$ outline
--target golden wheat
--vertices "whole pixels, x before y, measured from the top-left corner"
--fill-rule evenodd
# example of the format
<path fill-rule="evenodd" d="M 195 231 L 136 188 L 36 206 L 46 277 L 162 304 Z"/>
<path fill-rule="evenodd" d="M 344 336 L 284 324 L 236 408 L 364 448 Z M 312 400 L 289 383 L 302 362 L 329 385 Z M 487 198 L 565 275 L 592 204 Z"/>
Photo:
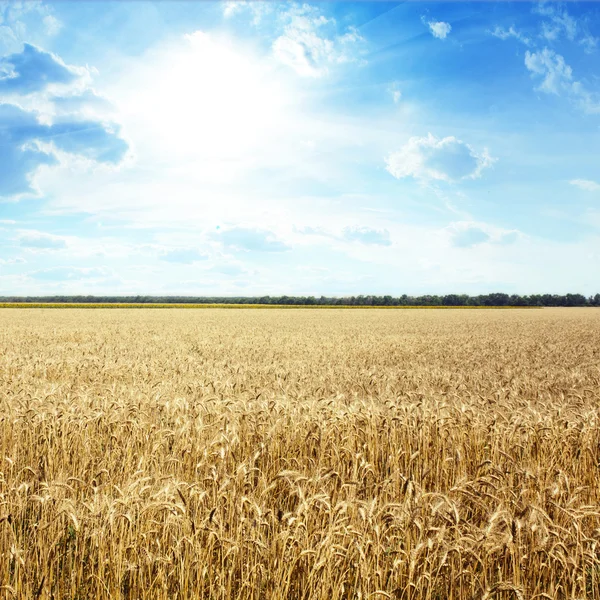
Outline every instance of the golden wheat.
<path fill-rule="evenodd" d="M 600 310 L 590 309 L 548 309 L 536 311 L 217 310 L 171 311 L 0 310 L 0 598 L 53 600 L 142 599 L 471 599 L 600 598 Z"/>
<path fill-rule="evenodd" d="M 416 309 L 420 310 L 427 309 L 447 309 L 451 310 L 464 309 L 470 310 L 475 309 L 513 309 L 518 308 L 539 309 L 535 306 L 520 307 L 509 305 L 500 306 L 478 305 L 451 306 L 447 305 L 392 305 L 388 306 L 366 305 L 357 305 L 309 304 L 299 305 L 290 304 L 286 305 L 270 304 L 201 303 L 138 303 L 94 302 L 79 303 L 75 302 L 0 302 L 0 308 L 20 308 L 24 309 L 39 308 L 70 309 L 74 308 L 93 309 L 129 308 L 136 309 L 169 309 L 173 308 L 196 309 L 216 308 L 231 309 L 243 308 L 248 309 L 342 309 Z"/>

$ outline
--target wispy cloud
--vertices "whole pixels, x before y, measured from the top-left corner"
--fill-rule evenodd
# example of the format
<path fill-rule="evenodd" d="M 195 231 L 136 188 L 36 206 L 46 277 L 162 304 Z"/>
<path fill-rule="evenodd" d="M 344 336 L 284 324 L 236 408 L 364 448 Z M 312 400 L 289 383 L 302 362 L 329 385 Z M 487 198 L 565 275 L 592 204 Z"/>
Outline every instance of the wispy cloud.
<path fill-rule="evenodd" d="M 378 230 L 367 227 L 354 227 L 345 227 L 342 234 L 343 239 L 350 242 L 358 242 L 369 245 L 378 245 L 387 246 L 391 245 L 390 234 L 388 230 Z"/>
<path fill-rule="evenodd" d="M 17 2 L 5 1 L 0 2 L 0 53 L 16 51 L 23 41 L 27 41 L 32 35 L 41 30 L 46 35 L 51 37 L 57 35 L 62 28 L 62 23 L 54 14 L 54 7 L 39 0 L 21 1 Z"/>
<path fill-rule="evenodd" d="M 394 104 L 398 104 L 400 101 L 402 97 L 402 93 L 399 82 L 392 82 L 389 87 L 388 90 L 392 97 Z"/>
<path fill-rule="evenodd" d="M 257 228 L 233 227 L 213 234 L 212 238 L 227 247 L 243 251 L 270 252 L 282 252 L 291 249 L 288 245 L 281 241 L 270 231 Z"/>
<path fill-rule="evenodd" d="M 579 39 L 579 43 L 584 49 L 587 54 L 591 54 L 597 50 L 599 42 L 599 38 L 588 34 Z"/>
<path fill-rule="evenodd" d="M 566 9 L 558 5 L 547 3 L 539 3 L 534 5 L 534 12 L 546 18 L 541 25 L 542 31 L 540 35 L 548 41 L 553 42 L 563 36 L 572 42 L 576 38 L 578 31 L 578 27 L 576 19 L 570 15 Z"/>
<path fill-rule="evenodd" d="M 451 246 L 458 248 L 469 248 L 483 244 L 494 244 L 505 245 L 512 244 L 518 240 L 521 234 L 515 230 L 506 230 L 491 226 L 485 223 L 480 223 L 472 221 L 459 221 L 450 224 L 446 229 L 446 233 L 449 235 Z"/>
<path fill-rule="evenodd" d="M 264 17 L 273 13 L 276 9 L 275 3 L 250 0 L 231 0 L 223 3 L 223 16 L 228 19 L 246 11 L 250 12 L 252 16 L 252 23 L 258 26 Z"/>
<path fill-rule="evenodd" d="M 36 231 L 26 232 L 19 235 L 18 240 L 19 245 L 26 248 L 53 250 L 67 248 L 67 241 L 63 237 Z"/>
<path fill-rule="evenodd" d="M 320 77 L 327 74 L 332 66 L 359 60 L 361 47 L 365 41 L 356 28 L 352 26 L 347 27 L 343 32 L 339 32 L 335 19 L 325 17 L 318 7 L 305 4 L 301 6 L 293 6 L 279 15 L 280 22 L 285 23 L 283 32 L 273 43 L 273 54 L 277 60 L 293 69 L 301 76 L 312 77 Z"/>
<path fill-rule="evenodd" d="M 600 93 L 589 90 L 584 82 L 574 80 L 572 68 L 566 62 L 563 56 L 546 47 L 540 51 L 536 52 L 526 51 L 525 64 L 532 76 L 542 80 L 537 89 L 542 92 L 557 95 L 566 94 L 573 103 L 586 113 L 595 114 L 600 113 Z"/>
<path fill-rule="evenodd" d="M 17 258 L 1 259 L 0 260 L 0 265 L 8 265 L 23 264 L 27 262 L 24 258 L 20 257 L 15 257 Z"/>
<path fill-rule="evenodd" d="M 498 38 L 502 40 L 513 38 L 527 45 L 531 45 L 531 39 L 516 29 L 514 25 L 511 25 L 508 29 L 498 26 L 488 32 L 493 36 Z"/>
<path fill-rule="evenodd" d="M 600 184 L 592 180 L 578 179 L 570 180 L 570 184 L 575 186 L 585 191 L 595 192 L 600 191 Z"/>
<path fill-rule="evenodd" d="M 541 91 L 548 93 L 557 94 L 571 85 L 572 79 L 572 68 L 566 63 L 564 58 L 549 48 L 545 48 L 538 52 L 533 52 L 527 51 L 525 57 L 525 64 L 528 70 L 532 72 L 535 76 L 542 76 L 542 81 L 538 88 Z"/>
<path fill-rule="evenodd" d="M 61 21 L 57 19 L 54 15 L 48 14 L 43 18 L 43 22 L 46 32 L 50 36 L 55 36 L 60 32 L 63 27 L 63 25 Z"/>

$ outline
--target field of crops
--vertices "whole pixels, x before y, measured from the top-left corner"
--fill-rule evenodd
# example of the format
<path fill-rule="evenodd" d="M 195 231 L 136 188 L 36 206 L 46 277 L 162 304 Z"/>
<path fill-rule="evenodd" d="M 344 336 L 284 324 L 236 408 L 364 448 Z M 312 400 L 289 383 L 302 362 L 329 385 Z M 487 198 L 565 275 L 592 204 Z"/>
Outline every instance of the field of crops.
<path fill-rule="evenodd" d="M 457 306 L 436 305 L 426 306 L 401 305 L 397 306 L 378 306 L 308 304 L 303 305 L 251 304 L 236 304 L 232 303 L 222 304 L 170 303 L 107 303 L 88 302 L 84 303 L 66 302 L 45 303 L 31 302 L 0 302 L 0 308 L 18 308 L 23 309 L 40 308 L 63 309 L 81 308 L 86 309 L 121 309 L 125 308 L 136 309 L 208 309 L 218 308 L 229 309 L 236 309 L 240 308 L 249 309 L 339 309 L 423 309 L 510 309 L 517 307 L 508 305 L 502 306 L 475 305 Z M 534 306 L 521 308 L 539 308 Z"/>
<path fill-rule="evenodd" d="M 352 599 L 454 600 L 600 598 L 600 308 L 495 311 L 305 310 L 19 310 L 0 310 L 0 598 L 45 600 Z"/>

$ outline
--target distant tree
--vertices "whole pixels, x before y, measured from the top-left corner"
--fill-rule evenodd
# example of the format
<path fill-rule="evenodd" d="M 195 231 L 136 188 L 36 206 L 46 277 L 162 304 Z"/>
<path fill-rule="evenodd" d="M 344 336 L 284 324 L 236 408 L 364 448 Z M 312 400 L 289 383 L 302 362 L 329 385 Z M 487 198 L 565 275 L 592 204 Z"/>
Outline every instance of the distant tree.
<path fill-rule="evenodd" d="M 442 299 L 442 304 L 448 306 L 459 306 L 464 305 L 464 297 L 456 294 L 445 295 Z"/>
<path fill-rule="evenodd" d="M 585 306 L 587 303 L 587 299 L 581 294 L 566 294 L 565 299 L 565 306 Z"/>

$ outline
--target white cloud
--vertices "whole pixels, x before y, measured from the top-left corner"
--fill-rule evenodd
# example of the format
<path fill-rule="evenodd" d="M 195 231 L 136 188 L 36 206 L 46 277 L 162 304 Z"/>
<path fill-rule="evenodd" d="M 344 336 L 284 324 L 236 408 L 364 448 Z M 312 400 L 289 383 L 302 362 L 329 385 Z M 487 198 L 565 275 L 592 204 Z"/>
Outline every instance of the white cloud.
<path fill-rule="evenodd" d="M 582 82 L 577 81 L 572 84 L 570 91 L 573 100 L 580 109 L 589 114 L 600 114 L 600 94 L 597 92 L 590 92 Z"/>
<path fill-rule="evenodd" d="M 18 238 L 19 245 L 23 247 L 35 249 L 62 249 L 67 247 L 67 241 L 63 237 L 35 231 L 21 233 Z"/>
<path fill-rule="evenodd" d="M 228 19 L 247 10 L 253 15 L 252 22 L 255 25 L 259 25 L 263 18 L 273 13 L 274 9 L 274 3 L 254 0 L 231 0 L 223 3 L 223 16 Z"/>
<path fill-rule="evenodd" d="M 527 51 L 525 57 L 525 64 L 528 70 L 534 74 L 542 77 L 543 79 L 538 89 L 543 92 L 557 94 L 561 91 L 569 87 L 572 80 L 572 68 L 565 62 L 564 57 L 547 48 L 537 52 L 533 52 Z"/>
<path fill-rule="evenodd" d="M 594 52 L 598 46 L 599 38 L 593 36 L 588 34 L 583 37 L 579 40 L 579 45 L 583 46 L 584 50 L 588 55 Z"/>
<path fill-rule="evenodd" d="M 514 25 L 511 25 L 508 30 L 497 25 L 494 30 L 488 32 L 493 36 L 502 40 L 506 40 L 510 38 L 513 38 L 525 44 L 525 45 L 529 45 L 531 41 L 528 37 L 523 34 L 515 29 Z"/>
<path fill-rule="evenodd" d="M 472 221 L 458 221 L 451 224 L 445 228 L 445 232 L 450 242 L 451 246 L 458 248 L 468 248 L 485 244 L 495 244 L 506 245 L 514 243 L 520 239 L 522 235 L 518 230 L 506 230 L 484 223 Z"/>
<path fill-rule="evenodd" d="M 363 244 L 387 246 L 391 245 L 390 234 L 387 229 L 381 230 L 374 229 L 362 226 L 361 227 L 355 226 L 353 227 L 345 227 L 342 233 L 344 240 L 351 242 L 359 242 Z"/>
<path fill-rule="evenodd" d="M 531 51 L 527 51 L 525 57 L 525 66 L 540 83 L 536 89 L 542 92 L 555 95 L 566 94 L 574 105 L 589 114 L 600 114 L 600 93 L 589 89 L 589 81 L 575 79 L 573 70 L 564 57 L 548 47 L 544 47 Z M 590 34 L 586 27 L 585 21 L 579 21 L 570 15 L 566 9 L 557 4 L 543 2 L 534 6 L 533 12 L 545 18 L 541 23 L 538 39 L 550 46 L 563 39 L 583 47 L 585 53 L 591 54 L 595 52 L 599 39 Z M 490 34 L 504 40 L 512 37 L 521 41 L 528 46 L 533 46 L 535 41 L 531 37 L 526 37 L 513 26 L 507 29 L 497 26 Z"/>
<path fill-rule="evenodd" d="M 565 9 L 545 3 L 534 5 L 534 12 L 549 19 L 542 22 L 542 29 L 541 36 L 550 42 L 555 41 L 564 35 L 568 40 L 572 41 L 576 38 L 578 27 L 577 22 Z"/>
<path fill-rule="evenodd" d="M 289 250 L 290 247 L 277 238 L 273 232 L 259 228 L 247 227 L 234 227 L 222 230 L 213 234 L 212 238 L 225 246 L 236 250 L 245 251 L 272 252 L 281 252 Z"/>
<path fill-rule="evenodd" d="M 275 38 L 272 44 L 273 57 L 279 62 L 291 68 L 300 76 L 317 78 L 328 74 L 331 67 L 341 64 L 360 61 L 365 41 L 356 28 L 352 26 L 340 28 L 334 18 L 327 18 L 318 7 L 307 4 L 276 5 L 270 2 L 239 0 L 224 3 L 223 14 L 225 18 L 231 18 L 238 14 L 249 12 L 252 16 L 252 24 L 256 26 L 269 16 Z"/>
<path fill-rule="evenodd" d="M 14 52 L 19 50 L 23 42 L 29 41 L 33 37 L 37 37 L 41 34 L 52 36 L 57 33 L 63 25 L 52 15 L 52 7 L 38 0 L 30 1 L 12 1 L 0 1 L 0 54 Z"/>
<path fill-rule="evenodd" d="M 231 1 L 227 1 L 223 3 L 223 14 L 225 18 L 229 18 L 242 11 L 244 7 L 250 4 L 250 3 L 243 0 L 233 0 Z"/>
<path fill-rule="evenodd" d="M 446 38 L 451 31 L 452 27 L 449 23 L 441 21 L 430 21 L 426 23 L 429 27 L 431 34 L 435 37 L 442 40 Z"/>
<path fill-rule="evenodd" d="M 91 163 L 96 161 L 117 164 L 126 154 L 128 144 L 118 135 L 119 125 L 83 108 L 85 91 L 93 96 L 93 92 L 87 88 L 92 70 L 87 67 L 78 67 L 65 64 L 60 57 L 26 42 L 20 51 L 0 57 L 0 136 L 3 149 L 0 164 L 0 195 L 17 200 L 21 197 L 41 192 L 32 182 L 40 170 L 53 168 L 67 156 L 77 156 Z M 68 102 L 59 109 L 59 103 L 66 98 Z"/>
<path fill-rule="evenodd" d="M 557 4 L 537 4 L 533 12 L 548 18 L 541 23 L 541 32 L 540 37 L 551 43 L 558 41 L 563 37 L 572 42 L 575 42 L 583 47 L 585 52 L 589 54 L 594 52 L 598 44 L 598 38 L 590 34 L 584 20 L 579 21 L 568 13 L 567 9 Z"/>
<path fill-rule="evenodd" d="M 394 82 L 389 86 L 388 90 L 391 95 L 392 95 L 393 101 L 396 105 L 397 104 L 399 103 L 402 97 L 402 93 L 398 82 Z"/>
<path fill-rule="evenodd" d="M 581 189 L 586 191 L 595 192 L 600 191 L 600 183 L 590 180 L 578 179 L 574 179 L 569 182 L 570 184 L 575 186 Z"/>
<path fill-rule="evenodd" d="M 310 77 L 320 77 L 327 74 L 331 66 L 352 62 L 359 60 L 361 46 L 365 41 L 356 28 L 350 26 L 341 36 L 337 30 L 336 20 L 327 18 L 321 14 L 318 8 L 306 4 L 301 6 L 295 6 L 279 14 L 280 20 L 285 23 L 284 32 L 272 43 L 273 55 L 280 62 L 290 67 L 301 76 Z"/>
<path fill-rule="evenodd" d="M 19 45 L 19 40 L 12 29 L 12 28 L 6 25 L 0 25 L 0 53 L 3 51 L 9 51 L 16 50 Z"/>
<path fill-rule="evenodd" d="M 17 258 L 4 259 L 0 259 L 0 265 L 6 265 L 23 264 L 27 262 L 24 258 L 20 257 L 15 257 Z"/>
<path fill-rule="evenodd" d="M 427 137 L 412 137 L 400 150 L 389 155 L 386 160 L 386 167 L 389 173 L 398 179 L 409 177 L 413 177 L 420 180 L 439 180 L 450 182 L 467 179 L 474 179 L 480 177 L 483 170 L 491 166 L 495 160 L 491 157 L 486 149 L 478 152 L 468 144 L 452 136 L 443 138 L 436 138 L 430 132 Z"/>
<path fill-rule="evenodd" d="M 384 222 L 378 221 L 373 227 L 362 224 L 353 224 L 340 228 L 337 223 L 338 219 L 334 219 L 327 227 L 306 225 L 302 227 L 294 226 L 293 231 L 296 235 L 294 239 L 296 246 L 313 247 L 317 244 L 350 255 L 356 250 L 364 253 L 368 247 L 374 250 L 392 245 L 392 237 Z"/>
<path fill-rule="evenodd" d="M 525 65 L 534 76 L 542 77 L 542 82 L 537 89 L 546 93 L 558 95 L 565 93 L 569 96 L 572 102 L 585 112 L 591 114 L 600 113 L 600 94 L 590 91 L 582 81 L 573 81 L 573 75 L 572 68 L 567 64 L 562 56 L 547 48 L 535 53 L 527 51 L 525 58 Z"/>
<path fill-rule="evenodd" d="M 62 24 L 57 18 L 52 15 L 46 15 L 43 19 L 43 23 L 45 27 L 46 33 L 50 36 L 54 36 L 58 34 L 62 28 Z"/>

